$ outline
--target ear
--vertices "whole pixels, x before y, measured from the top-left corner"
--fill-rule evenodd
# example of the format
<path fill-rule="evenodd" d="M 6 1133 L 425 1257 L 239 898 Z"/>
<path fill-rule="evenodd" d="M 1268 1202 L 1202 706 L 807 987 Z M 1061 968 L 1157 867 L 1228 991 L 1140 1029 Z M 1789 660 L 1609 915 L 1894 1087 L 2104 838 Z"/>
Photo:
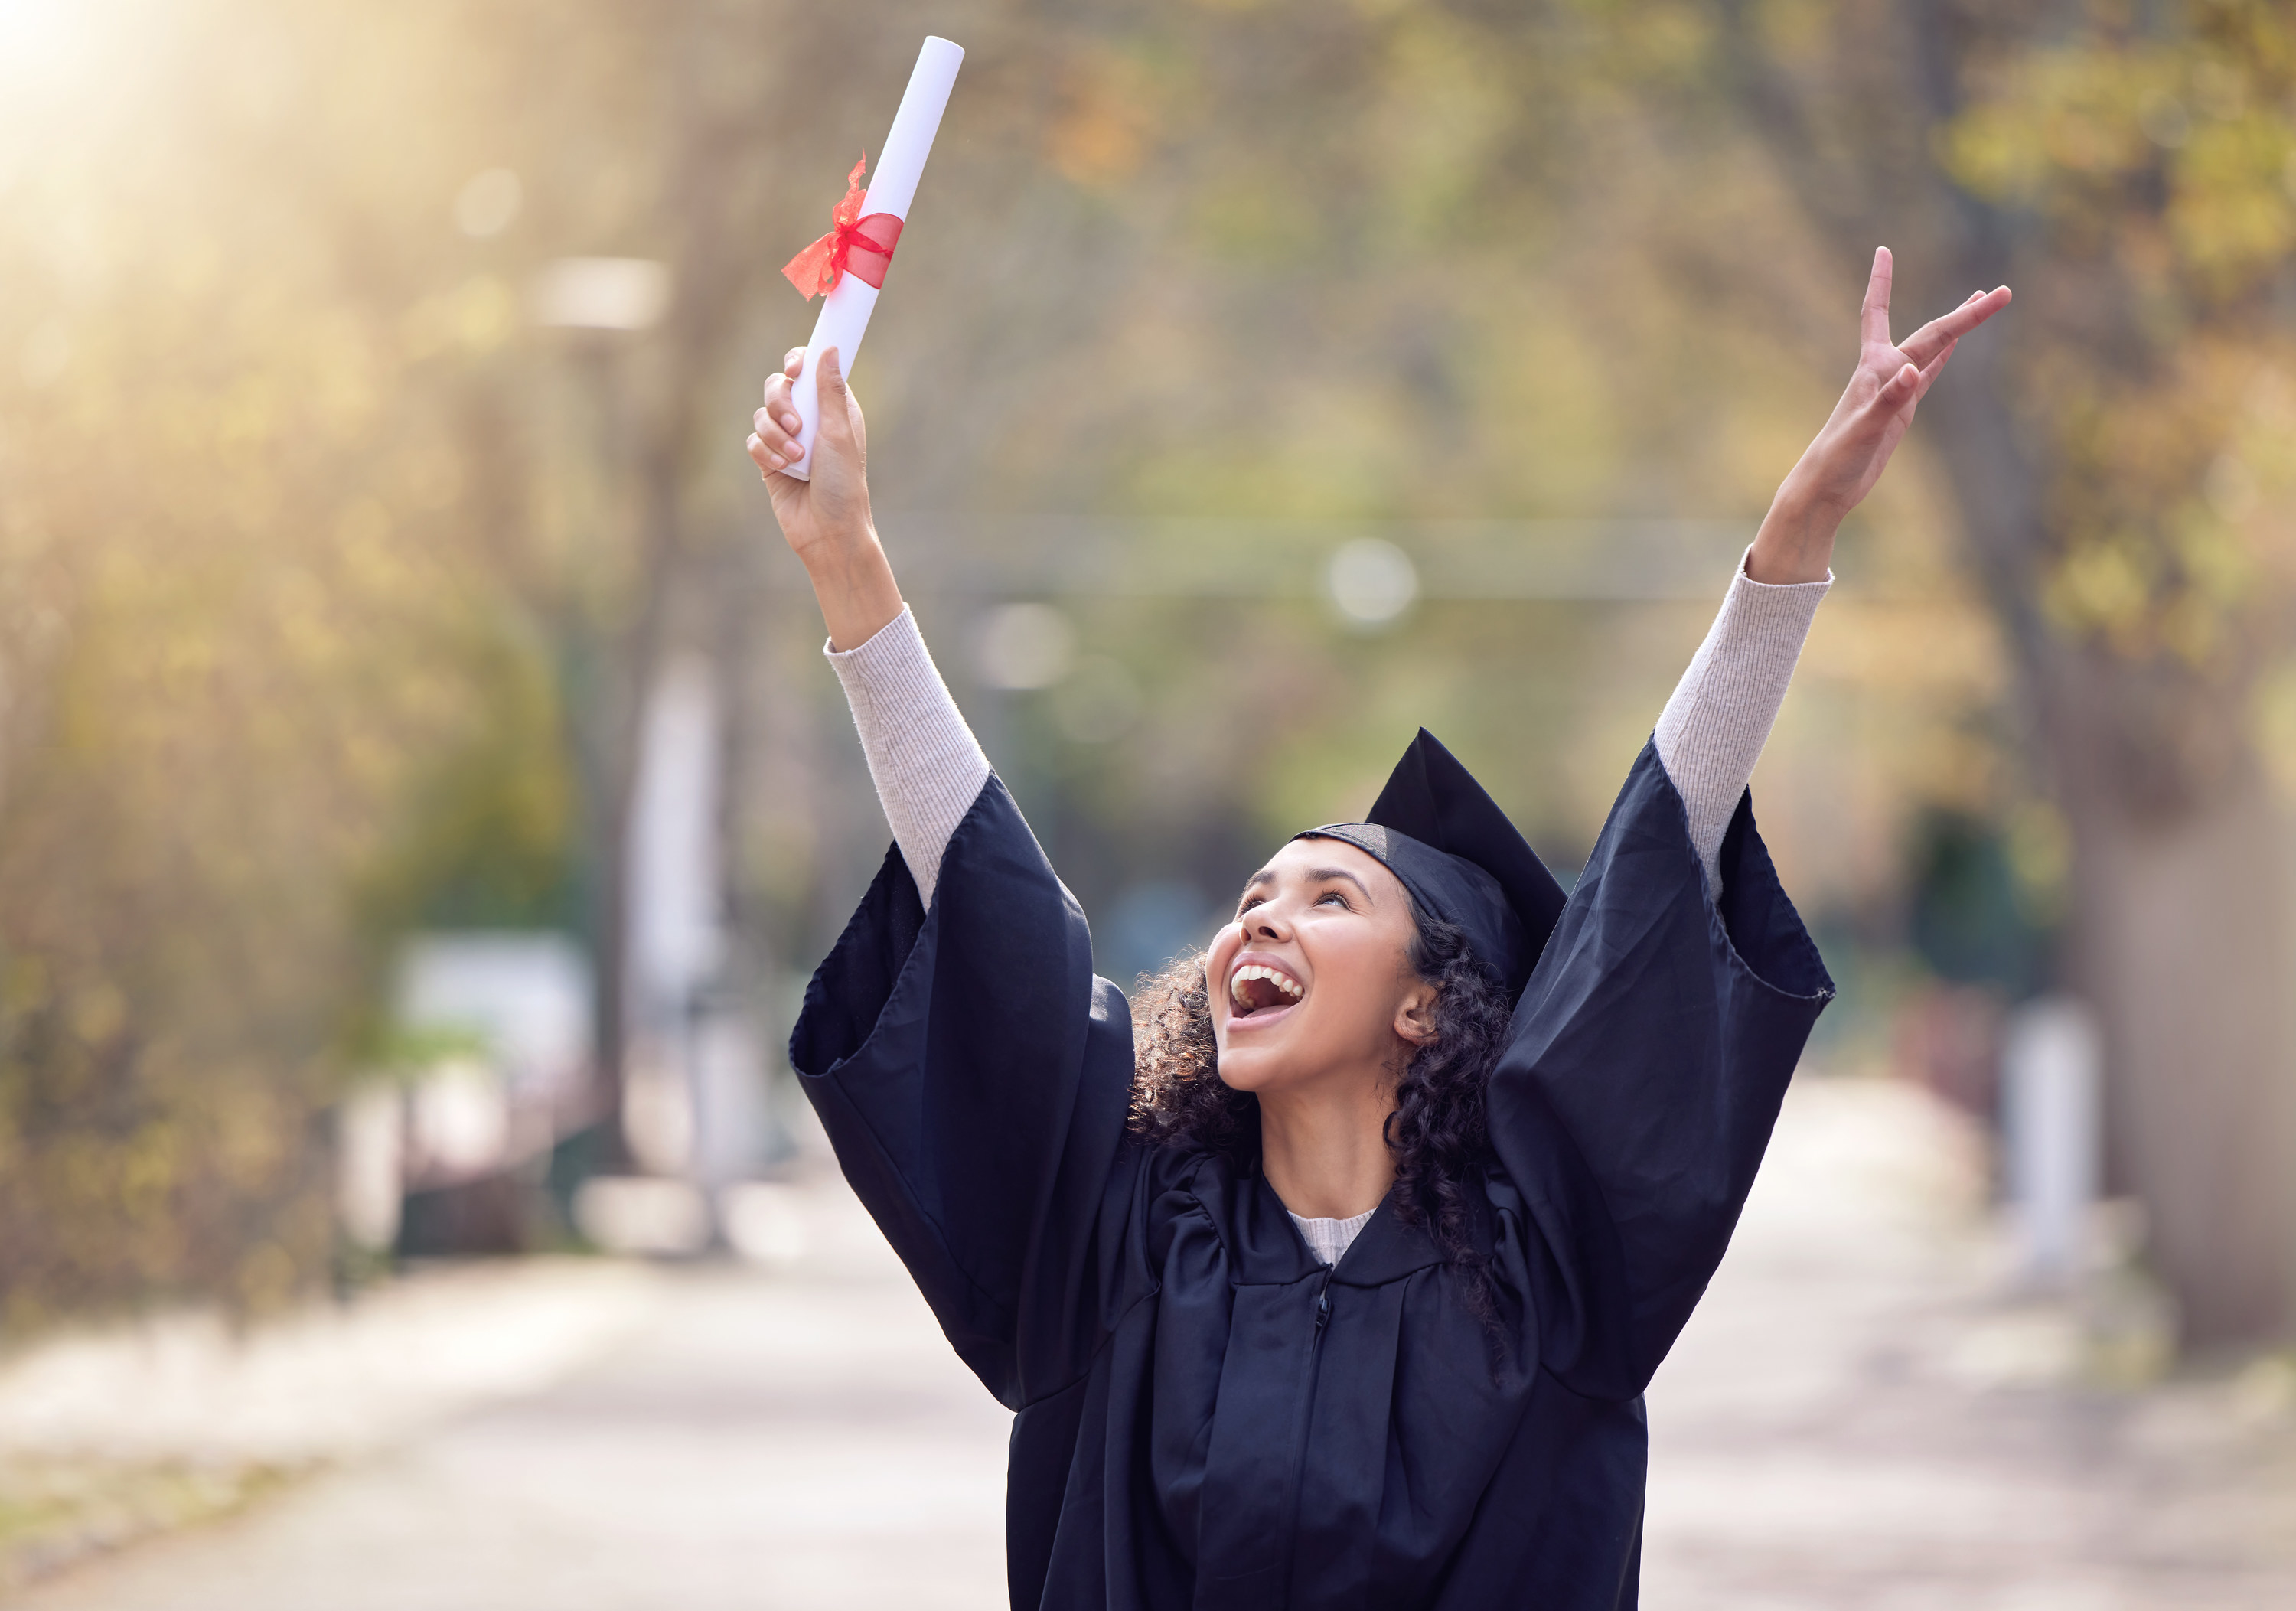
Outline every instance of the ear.
<path fill-rule="evenodd" d="M 1439 1034 L 1435 1014 L 1439 994 L 1439 987 L 1423 981 L 1414 981 L 1406 990 L 1398 1007 L 1392 1026 L 1398 1036 L 1414 1047 L 1425 1046 L 1436 1040 Z"/>

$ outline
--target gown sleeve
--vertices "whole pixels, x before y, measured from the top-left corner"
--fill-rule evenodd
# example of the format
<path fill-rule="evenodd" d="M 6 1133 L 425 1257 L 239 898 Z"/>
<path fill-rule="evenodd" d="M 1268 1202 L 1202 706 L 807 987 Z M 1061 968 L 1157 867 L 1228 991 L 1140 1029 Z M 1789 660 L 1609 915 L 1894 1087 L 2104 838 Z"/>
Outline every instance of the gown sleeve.
<path fill-rule="evenodd" d="M 790 1055 L 850 1183 L 910 1271 L 958 1353 L 1001 1401 L 1015 1410 L 1071 1379 L 1093 1344 L 1097 1221 L 1122 1152 L 1133 1059 L 1128 1008 L 1116 987 L 1094 976 L 1085 915 L 1054 873 L 1003 783 L 991 775 L 947 844 L 929 908 L 897 847 L 808 988 Z"/>
<path fill-rule="evenodd" d="M 1778 881 L 1742 793 L 1720 845 L 1721 894 L 1711 897 L 1679 794 L 1650 745 L 1644 747 L 1518 1004 L 1508 1047 L 1493 1074 L 1488 1107 L 1494 1150 L 1524 1202 L 1533 1253 L 1529 1273 L 1543 1364 L 1574 1391 L 1601 1397 L 1632 1397 L 1644 1390 L 1720 1263 L 1808 1035 L 1834 989 L 1814 945 Z"/>

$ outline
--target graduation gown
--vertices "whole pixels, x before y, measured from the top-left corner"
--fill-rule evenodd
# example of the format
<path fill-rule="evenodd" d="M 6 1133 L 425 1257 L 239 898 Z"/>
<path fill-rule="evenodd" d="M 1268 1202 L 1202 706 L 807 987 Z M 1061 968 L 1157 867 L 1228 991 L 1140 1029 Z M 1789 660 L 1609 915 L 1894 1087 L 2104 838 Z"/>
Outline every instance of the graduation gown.
<path fill-rule="evenodd" d="M 1135 1049 L 1126 998 L 1094 971 L 1086 919 L 993 776 L 947 847 L 930 910 L 895 851 L 810 986 L 791 1052 L 849 1179 L 909 1270 L 959 1355 L 1013 1411 L 1006 1550 L 1013 1606 L 1131 1611 L 1634 1607 L 1647 1451 L 1642 1393 L 1721 1260 L 1805 1040 L 1833 987 L 1742 802 L 1722 847 L 1723 896 L 1710 900 L 1677 793 L 1646 745 L 1521 996 L 1488 1098 L 1492 1153 L 1481 1230 L 1497 1319 L 1478 1319 L 1432 1240 L 1384 1204 L 1334 1267 L 1315 1259 L 1258 1169 L 1127 1133 Z"/>

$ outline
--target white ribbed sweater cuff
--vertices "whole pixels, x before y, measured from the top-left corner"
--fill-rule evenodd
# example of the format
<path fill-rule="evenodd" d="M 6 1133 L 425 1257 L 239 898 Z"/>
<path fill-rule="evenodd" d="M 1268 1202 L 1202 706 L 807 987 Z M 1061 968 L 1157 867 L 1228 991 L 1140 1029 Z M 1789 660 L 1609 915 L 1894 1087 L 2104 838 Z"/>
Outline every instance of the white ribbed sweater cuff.
<path fill-rule="evenodd" d="M 1658 720 L 1654 738 L 1660 760 L 1685 801 L 1691 838 L 1704 868 L 1710 894 L 1720 892 L 1718 858 L 1721 842 L 1774 723 L 1815 613 L 1833 581 L 1767 586 L 1750 579 L 1742 558 L 1720 612 Z"/>
<path fill-rule="evenodd" d="M 923 900 L 930 904 L 946 846 L 991 775 L 988 761 L 935 667 L 910 611 L 905 606 L 900 615 L 860 645 L 844 653 L 825 643 L 824 651 L 846 693 L 876 789 L 895 837 Z"/>

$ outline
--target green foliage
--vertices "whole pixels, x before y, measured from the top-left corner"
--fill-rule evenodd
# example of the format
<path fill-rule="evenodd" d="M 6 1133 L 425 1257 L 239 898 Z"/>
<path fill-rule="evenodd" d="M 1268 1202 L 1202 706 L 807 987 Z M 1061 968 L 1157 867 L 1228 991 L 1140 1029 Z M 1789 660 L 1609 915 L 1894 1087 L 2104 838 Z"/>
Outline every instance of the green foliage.
<path fill-rule="evenodd" d="M 2108 341 L 2054 343 L 2030 375 L 2031 406 L 2054 435 L 2062 548 L 2045 593 L 2050 617 L 2064 630 L 2101 639 L 2131 660 L 2169 657 L 2221 686 L 2242 686 L 2281 637 L 2296 565 L 2296 360 L 2283 305 L 2296 236 L 2296 21 L 2279 5 L 2221 3 L 2192 7 L 2188 26 L 2169 32 L 2141 30 L 2106 13 L 2075 33 L 2003 54 L 1974 73 L 1972 103 L 1940 136 L 1948 170 L 1978 196 L 2036 215 L 2054 248 L 2043 291 L 2102 296 L 2127 321 Z"/>
<path fill-rule="evenodd" d="M 862 366 L 881 526 L 966 706 L 1089 902 L 1185 875 L 1218 884 L 1302 822 L 1359 810 L 1415 722 L 1466 751 L 1561 862 L 1581 851 L 1711 607 L 1484 596 L 1455 584 L 1377 634 L 1345 627 L 1320 600 L 1320 570 L 1339 535 L 1385 532 L 1434 577 L 1495 574 L 1472 522 L 1502 520 L 1526 567 L 1566 564 L 1587 517 L 1754 522 L 1846 374 L 1869 216 L 1828 199 L 1866 184 L 1884 215 L 1916 175 L 2038 240 L 2000 367 L 1948 378 L 2009 394 L 2046 485 L 2050 543 L 2023 596 L 2057 630 L 2242 693 L 2296 757 L 2296 672 L 2272 670 L 2291 583 L 2296 398 L 2284 330 L 2296 47 L 2280 7 L 2198 5 L 2172 30 L 2097 7 L 2067 28 L 2005 7 L 1961 33 L 1949 105 L 1904 110 L 1910 7 L 1883 3 L 1137 4 L 621 5 L 113 1 L 0 85 L 0 1323 L 181 1291 L 271 1301 L 324 1268 L 324 1110 L 348 1068 L 403 1054 L 380 1009 L 390 949 L 414 925 L 583 924 L 607 907 L 638 682 L 665 645 L 711 653 L 734 710 L 736 912 L 753 955 L 800 960 L 882 840 L 740 437 L 760 375 L 811 322 L 774 269 L 812 233 L 929 27 L 972 50 Z M 1956 500 L 1915 442 L 1844 547 L 1859 588 L 1830 604 L 1760 785 L 1790 874 L 1817 906 L 1894 910 L 1909 818 L 1933 806 L 2005 819 L 2012 870 L 2036 887 L 2066 878 L 2062 834 L 2033 830 L 1992 718 L 2006 680 L 2000 637 L 1947 547 Z M 667 261 L 671 311 L 644 337 L 537 331 L 526 296 L 549 259 L 607 253 Z M 969 635 L 988 604 L 1048 597 L 1080 629 L 1075 671 L 1041 692 L 977 687 Z M 1956 226 L 1906 202 L 1901 327 L 1963 294 L 1918 250 Z M 1780 140 L 1752 65 L 1836 95 L 1798 146 Z M 1070 564 L 1031 520 L 1132 533 L 1122 565 Z"/>
<path fill-rule="evenodd" d="M 15 290 L 0 320 L 0 657 L 9 696 L 0 727 L 0 1327 L 169 1295 L 213 1295 L 258 1308 L 282 1302 L 324 1270 L 332 1239 L 323 1114 L 373 1007 L 386 933 L 361 923 L 361 907 L 402 924 L 468 867 L 478 836 L 537 845 L 529 861 L 561 855 L 566 810 L 549 682 L 507 647 L 515 525 L 485 446 L 515 310 L 500 282 L 472 274 L 448 208 L 466 172 L 394 103 L 419 63 L 443 60 L 423 20 L 361 22 L 354 7 L 116 7 L 29 42 L 11 79 L 0 273 Z M 519 769 L 488 777 L 486 755 Z"/>
<path fill-rule="evenodd" d="M 468 704 L 469 718 L 452 744 L 425 757 L 402 806 L 396 834 L 365 866 L 359 892 L 366 931 L 382 949 L 413 928 L 579 928 L 584 919 L 579 864 L 580 803 L 555 663 L 535 633 L 496 621 L 497 629 L 466 645 L 447 664 Z"/>

